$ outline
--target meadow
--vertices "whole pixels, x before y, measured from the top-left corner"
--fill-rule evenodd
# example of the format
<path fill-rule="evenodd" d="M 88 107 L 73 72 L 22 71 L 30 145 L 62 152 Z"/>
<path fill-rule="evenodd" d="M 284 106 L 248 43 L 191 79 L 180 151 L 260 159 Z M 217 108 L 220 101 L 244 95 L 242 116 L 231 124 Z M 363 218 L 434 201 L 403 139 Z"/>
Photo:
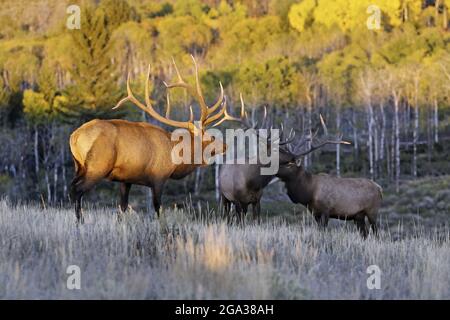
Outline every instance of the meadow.
<path fill-rule="evenodd" d="M 88 205 L 85 209 L 86 224 L 77 228 L 72 208 L 44 208 L 32 205 L 13 204 L 5 199 L 0 201 L 0 299 L 280 299 L 450 299 L 450 236 L 448 225 L 437 223 L 432 226 L 425 223 L 427 214 L 415 219 L 398 210 L 399 204 L 388 196 L 381 215 L 381 233 L 379 238 L 371 236 L 364 241 L 352 223 L 334 222 L 325 232 L 319 229 L 309 214 L 297 208 L 297 215 L 266 215 L 261 224 L 254 224 L 249 220 L 245 226 L 226 225 L 217 212 L 204 206 L 188 206 L 184 208 L 165 207 L 160 221 L 140 212 L 128 212 L 119 223 L 114 207 L 96 208 Z M 68 290 L 67 285 L 67 267 L 77 265 L 81 271 L 81 290 Z M 381 289 L 369 290 L 367 286 L 369 265 L 377 265 L 381 271 Z M 440 189 L 449 179 L 438 178 L 433 184 Z M 419 185 L 433 185 L 429 180 Z M 412 185 L 406 185 L 407 190 L 411 190 Z M 415 189 L 425 192 L 425 187 Z"/>

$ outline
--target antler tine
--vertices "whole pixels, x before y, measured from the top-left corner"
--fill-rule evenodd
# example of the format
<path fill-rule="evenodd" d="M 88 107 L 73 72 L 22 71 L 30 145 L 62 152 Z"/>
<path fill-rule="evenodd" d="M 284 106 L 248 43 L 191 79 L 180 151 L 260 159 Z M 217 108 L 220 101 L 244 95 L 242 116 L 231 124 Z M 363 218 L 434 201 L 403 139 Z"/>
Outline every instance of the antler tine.
<path fill-rule="evenodd" d="M 296 158 L 307 155 L 308 154 L 326 145 L 331 144 L 346 144 L 346 145 L 350 144 L 350 142 L 339 139 L 340 140 L 328 140 L 324 141 L 319 144 L 315 146 L 313 146 L 308 150 L 302 153 L 294 155 L 296 156 Z"/>
<path fill-rule="evenodd" d="M 132 92 L 130 84 L 130 73 L 128 74 L 127 81 L 127 97 L 121 99 L 113 109 L 120 107 L 124 102 L 129 101 L 135 104 L 139 108 L 157 120 L 161 122 L 174 127 L 183 128 L 193 131 L 195 126 L 190 122 L 186 122 L 171 120 L 164 117 L 154 110 L 149 97 L 149 88 L 150 68 L 150 64 L 149 66 L 145 86 L 145 96 L 146 106 L 142 103 L 136 98 Z"/>
<path fill-rule="evenodd" d="M 291 130 L 290 130 L 288 138 L 285 140 L 281 140 L 279 143 L 279 145 L 287 145 L 291 144 L 294 140 L 296 135 L 296 133 L 291 127 Z"/>
<path fill-rule="evenodd" d="M 287 139 L 285 139 L 284 129 L 284 125 L 282 122 L 280 125 L 280 135 L 278 139 L 274 141 L 277 142 L 278 140 L 278 145 L 281 146 L 288 145 L 288 151 L 292 151 L 290 149 L 290 144 L 294 141 L 296 134 L 292 127 L 290 130 Z M 275 142 L 270 142 L 273 143 Z"/>
<path fill-rule="evenodd" d="M 127 76 L 127 80 L 126 84 L 127 86 L 127 97 L 125 97 L 118 102 L 112 109 L 114 110 L 118 108 L 124 103 L 127 101 L 131 101 L 131 98 L 133 95 L 130 89 L 129 81 L 130 79 L 130 71 Z"/>
<path fill-rule="evenodd" d="M 216 121 L 218 117 L 214 116 L 215 121 L 208 120 L 208 117 L 215 112 L 223 104 L 224 98 L 224 90 L 221 82 L 219 82 L 220 89 L 220 93 L 219 97 L 217 101 L 212 107 L 208 107 L 205 101 L 202 91 L 200 83 L 200 78 L 198 72 L 198 65 L 193 55 L 190 56 L 194 64 L 194 68 L 195 80 L 196 83 L 194 87 L 189 84 L 183 79 L 179 70 L 173 57 L 172 58 L 172 62 L 178 78 L 178 82 L 174 83 L 168 83 L 164 82 L 165 86 L 169 89 L 179 87 L 186 89 L 197 101 L 200 107 L 201 113 L 200 120 L 203 125 Z M 224 112 L 222 110 L 217 113 L 223 115 Z"/>
<path fill-rule="evenodd" d="M 167 105 L 166 110 L 166 114 L 165 116 L 168 120 L 170 116 L 171 107 L 170 102 L 170 96 L 168 90 L 166 96 Z M 191 123 L 194 120 L 190 120 Z"/>
<path fill-rule="evenodd" d="M 312 145 L 310 149 L 305 151 L 306 152 L 295 153 L 295 157 L 298 158 L 306 155 L 326 145 L 331 144 L 350 144 L 350 142 L 342 140 L 342 134 L 340 134 L 338 140 L 332 140 L 326 139 L 328 140 L 323 141 L 316 145 Z M 313 141 L 317 135 L 319 130 L 319 127 L 314 133 L 313 135 L 310 128 L 309 132 L 310 130 L 310 138 L 303 141 L 301 145 L 296 147 L 295 149 L 299 151 L 299 147 L 303 146 L 308 140 Z M 328 131 L 324 120 L 321 114 L 319 115 L 320 119 L 321 126 L 323 129 L 326 137 L 328 137 Z"/>
<path fill-rule="evenodd" d="M 175 61 L 174 57 L 172 55 L 171 59 L 178 77 L 180 83 L 184 83 L 184 81 L 180 73 Z"/>
<path fill-rule="evenodd" d="M 245 104 L 243 98 L 242 93 L 240 93 L 240 99 L 241 107 L 240 116 L 240 120 L 239 120 L 246 128 L 250 129 L 254 129 L 257 127 L 258 123 L 258 121 L 254 121 L 254 122 L 249 120 L 247 111 L 245 109 Z"/>
<path fill-rule="evenodd" d="M 214 113 L 217 109 L 222 103 L 224 99 L 224 90 L 221 81 L 219 81 L 220 90 L 220 94 L 219 97 L 216 102 L 212 107 L 208 107 L 208 113 L 207 111 L 208 116 Z"/>
<path fill-rule="evenodd" d="M 328 130 L 324 120 L 321 114 L 319 114 L 320 120 L 322 127 L 324 130 L 325 136 L 328 136 Z"/>
<path fill-rule="evenodd" d="M 240 113 L 241 117 L 242 118 L 246 117 L 245 106 L 243 98 L 242 93 L 240 93 L 240 97 L 241 109 Z"/>
<path fill-rule="evenodd" d="M 215 127 L 219 125 L 223 122 L 227 120 L 235 121 L 240 122 L 241 122 L 241 119 L 233 116 L 229 115 L 226 109 L 226 100 L 225 98 L 224 106 L 222 110 L 224 115 L 222 119 L 213 125 L 213 127 Z"/>
<path fill-rule="evenodd" d="M 198 100 L 201 110 L 201 117 L 200 122 L 204 123 L 208 116 L 208 107 L 205 102 L 204 99 L 201 88 L 200 83 L 198 72 L 198 66 L 196 61 L 193 55 L 191 53 L 191 57 L 193 61 L 194 65 L 195 74 L 196 86 L 197 97 L 199 101 Z"/>
<path fill-rule="evenodd" d="M 210 107 L 207 106 L 205 102 L 200 84 L 200 81 L 198 73 L 198 66 L 194 56 L 191 54 L 190 56 L 193 61 L 195 70 L 196 86 L 197 94 L 200 100 L 199 102 L 202 109 L 202 121 L 206 121 L 207 117 L 216 111 L 218 107 L 222 104 L 224 97 L 224 90 L 221 82 L 219 81 L 220 90 L 220 94 L 218 99 L 214 105 Z"/>
<path fill-rule="evenodd" d="M 190 122 L 193 122 L 194 120 L 194 115 L 192 106 L 189 106 L 190 114 Z"/>
<path fill-rule="evenodd" d="M 205 126 L 217 120 L 223 115 L 226 113 L 226 96 L 224 96 L 224 98 L 222 102 L 222 107 L 220 111 L 213 115 L 207 118 L 207 119 L 204 124 Z M 224 120 L 219 123 L 221 123 L 226 120 Z M 214 125 L 215 126 L 218 124 Z"/>
<path fill-rule="evenodd" d="M 267 117 L 267 105 L 264 105 L 263 120 L 262 118 L 261 124 L 261 128 L 265 128 L 267 124 L 266 125 Z"/>

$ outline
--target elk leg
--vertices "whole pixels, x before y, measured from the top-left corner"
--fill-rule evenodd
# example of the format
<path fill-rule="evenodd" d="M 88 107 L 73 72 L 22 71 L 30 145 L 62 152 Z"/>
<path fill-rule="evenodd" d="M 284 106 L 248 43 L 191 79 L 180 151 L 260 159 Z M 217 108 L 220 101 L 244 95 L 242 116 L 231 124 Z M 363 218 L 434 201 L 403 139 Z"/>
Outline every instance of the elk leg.
<path fill-rule="evenodd" d="M 329 215 L 328 214 L 320 213 L 316 213 L 315 211 L 314 216 L 315 220 L 318 225 L 321 229 L 325 229 L 327 227 L 329 219 Z"/>
<path fill-rule="evenodd" d="M 227 220 L 227 224 L 230 224 L 231 222 L 231 218 L 232 218 L 230 213 L 231 209 L 231 202 L 223 196 L 221 197 L 224 210 L 224 215 L 226 216 Z"/>
<path fill-rule="evenodd" d="M 252 207 L 253 215 L 253 219 L 258 221 L 256 222 L 260 223 L 261 222 L 260 215 L 260 203 L 259 201 L 255 203 L 253 203 Z"/>
<path fill-rule="evenodd" d="M 81 206 L 83 194 L 88 191 L 89 187 L 87 184 L 85 176 L 79 176 L 81 177 L 76 177 L 73 181 L 72 180 L 70 193 L 71 197 L 75 203 L 75 213 L 77 221 L 77 224 L 82 224 L 84 223 L 84 219 Z"/>
<path fill-rule="evenodd" d="M 320 224 L 323 229 L 325 229 L 327 227 L 329 219 L 329 215 L 325 213 L 322 213 L 320 216 Z"/>
<path fill-rule="evenodd" d="M 238 202 L 235 202 L 236 218 L 238 224 L 244 223 L 243 222 L 243 212 L 244 210 L 242 204 Z"/>
<path fill-rule="evenodd" d="M 368 214 L 367 217 L 370 224 L 370 227 L 373 233 L 377 238 L 378 236 L 378 229 L 377 224 L 376 213 L 374 214 Z"/>
<path fill-rule="evenodd" d="M 120 186 L 120 208 L 122 212 L 126 212 L 126 211 L 128 207 L 128 201 L 131 184 L 129 183 L 121 183 Z"/>
<path fill-rule="evenodd" d="M 84 219 L 83 214 L 81 208 L 81 201 L 83 194 L 83 192 L 78 192 L 74 198 L 75 200 L 75 211 L 77 222 L 77 224 L 84 224 Z"/>
<path fill-rule="evenodd" d="M 367 233 L 368 233 L 365 221 L 365 215 L 361 215 L 363 216 L 359 216 L 355 217 L 355 221 L 357 225 L 358 229 L 359 230 L 361 234 L 364 239 L 367 238 Z"/>
<path fill-rule="evenodd" d="M 242 207 L 241 215 L 241 219 L 242 225 L 245 225 L 245 218 L 247 214 L 248 208 L 248 204 L 244 204 Z"/>
<path fill-rule="evenodd" d="M 157 183 L 158 184 L 154 184 L 151 188 L 153 197 L 153 201 L 154 209 L 156 213 L 157 218 L 159 219 L 160 215 L 160 211 L 161 201 L 162 194 L 163 184 Z"/>
<path fill-rule="evenodd" d="M 77 224 L 81 223 L 82 224 L 84 223 L 84 219 L 82 215 L 81 206 L 81 200 L 83 193 L 78 187 L 83 178 L 82 176 L 77 176 L 71 181 L 70 196 L 71 200 L 75 203 L 75 213 L 77 221 Z"/>

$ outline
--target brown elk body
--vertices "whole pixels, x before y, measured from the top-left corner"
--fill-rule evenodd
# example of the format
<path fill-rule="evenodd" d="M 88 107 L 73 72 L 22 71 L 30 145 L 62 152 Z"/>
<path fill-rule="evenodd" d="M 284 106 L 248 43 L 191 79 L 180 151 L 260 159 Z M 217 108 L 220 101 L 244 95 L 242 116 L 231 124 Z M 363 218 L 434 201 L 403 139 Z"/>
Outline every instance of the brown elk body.
<path fill-rule="evenodd" d="M 329 144 L 350 144 L 341 138 L 335 140 L 324 139 L 318 143 L 314 141 L 321 126 L 314 133 L 310 132 L 306 139 L 302 139 L 295 144 L 290 144 L 282 151 L 283 159 L 280 158 L 280 167 L 276 176 L 284 182 L 288 195 L 292 202 L 301 204 L 307 207 L 313 214 L 317 223 L 323 227 L 327 226 L 329 218 L 334 218 L 344 220 L 354 220 L 364 238 L 368 232 L 365 220 L 367 216 L 373 232 L 378 233 L 376 224 L 378 212 L 382 199 L 382 188 L 371 180 L 363 178 L 340 178 L 325 174 L 312 174 L 305 170 L 301 163 L 304 156 Z M 320 116 L 321 125 L 327 137 L 328 131 L 322 117 Z M 308 141 L 312 144 L 307 151 L 299 151 Z"/>
<path fill-rule="evenodd" d="M 223 164 L 220 169 L 219 178 L 219 186 L 222 203 L 229 223 L 231 219 L 231 205 L 234 204 L 236 211 L 238 221 L 242 223 L 248 210 L 248 206 L 252 205 L 253 218 L 260 221 L 260 215 L 261 207 L 260 203 L 264 188 L 276 177 L 273 175 L 261 175 L 261 169 L 263 166 L 256 157 L 252 162 L 248 158 L 245 164 Z M 243 124 L 244 128 L 249 129 L 255 129 L 258 123 L 251 123 L 248 119 L 245 109 L 244 102 L 241 95 L 241 114 L 240 118 L 236 118 L 226 115 L 225 119 L 237 121 Z M 260 128 L 264 128 L 266 124 L 267 110 L 265 109 Z M 267 136 L 266 145 L 269 149 L 271 145 L 270 137 Z M 287 140 L 285 141 L 278 141 L 278 145 L 283 145 L 291 142 Z M 280 160 L 283 161 L 284 157 L 283 150 L 280 149 Z M 256 131 L 256 136 L 259 137 Z"/>
<path fill-rule="evenodd" d="M 197 167 L 206 164 L 207 159 L 202 159 L 202 163 L 198 164 L 193 161 L 189 163 L 175 164 L 172 160 L 171 153 L 174 145 L 180 143 L 188 143 L 193 144 L 194 139 L 200 137 L 202 146 L 214 143 L 217 147 L 218 153 L 222 153 L 226 147 L 223 142 L 213 140 L 204 132 L 204 128 L 221 118 L 225 112 L 226 104 L 222 87 L 220 97 L 214 106 L 208 107 L 205 103 L 200 89 L 197 68 L 194 60 L 197 84 L 195 88 L 184 82 L 175 66 L 179 79 L 178 83 L 167 85 L 168 88 L 183 87 L 198 100 L 201 110 L 200 128 L 194 125 L 192 109 L 190 121 L 184 122 L 169 119 L 158 114 L 150 104 L 149 95 L 148 76 L 145 89 L 146 101 L 145 105 L 135 98 L 127 81 L 128 96 L 120 101 L 116 107 L 120 106 L 124 101 L 130 101 L 159 121 L 171 126 L 189 130 L 191 141 L 171 141 L 170 133 L 157 126 L 142 122 L 132 122 L 124 120 L 93 120 L 83 125 L 73 132 L 70 138 L 70 147 L 75 164 L 76 173 L 71 185 L 71 197 L 74 202 L 77 221 L 82 223 L 81 200 L 83 195 L 102 179 L 120 182 L 120 207 L 123 211 L 127 209 L 129 192 L 132 184 L 144 185 L 152 189 L 155 211 L 159 214 L 163 186 L 168 179 L 180 179 L 191 173 Z"/>
<path fill-rule="evenodd" d="M 298 166 L 294 162 L 289 165 L 281 167 L 277 175 L 285 184 L 288 195 L 292 202 L 301 204 L 307 207 L 313 213 L 315 220 L 322 226 L 326 228 L 329 218 L 345 220 L 354 220 L 363 237 L 366 237 L 368 232 L 366 225 L 365 218 L 367 217 L 373 232 L 377 234 L 377 226 L 376 226 L 378 211 L 382 201 L 382 188 L 377 184 L 369 179 L 361 178 L 341 178 L 332 176 L 325 174 L 312 174 L 305 170 L 302 165 Z"/>
<path fill-rule="evenodd" d="M 264 189 L 272 180 L 275 177 L 271 175 L 261 175 L 261 165 L 257 164 L 226 164 L 221 167 L 220 174 L 220 182 L 219 184 L 222 201 L 227 217 L 229 223 L 232 216 L 230 216 L 231 204 L 235 205 L 237 216 L 240 222 L 242 222 L 247 212 L 249 205 L 252 205 L 253 217 L 260 220 L 260 202 Z"/>

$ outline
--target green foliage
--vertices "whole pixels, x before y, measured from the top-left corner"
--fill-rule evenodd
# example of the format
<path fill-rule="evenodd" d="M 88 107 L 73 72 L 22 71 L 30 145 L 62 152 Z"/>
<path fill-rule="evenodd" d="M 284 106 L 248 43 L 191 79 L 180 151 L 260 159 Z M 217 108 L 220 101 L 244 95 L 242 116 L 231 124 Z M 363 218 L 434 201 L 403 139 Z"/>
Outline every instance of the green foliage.
<path fill-rule="evenodd" d="M 23 111 L 27 120 L 33 124 L 45 124 L 57 119 L 58 117 L 57 111 L 62 107 L 67 99 L 61 96 L 57 90 L 57 86 L 54 72 L 50 68 L 43 66 L 40 70 L 37 83 L 38 91 L 28 89 L 24 91 L 23 100 L 23 104 L 24 108 Z"/>
<path fill-rule="evenodd" d="M 191 16 L 197 19 L 200 19 L 203 15 L 209 11 L 209 9 L 205 4 L 204 6 L 200 0 L 186 0 L 184 1 L 179 1 L 175 2 L 174 9 L 174 15 L 177 16 Z"/>
<path fill-rule="evenodd" d="M 293 101 L 297 91 L 296 74 L 295 67 L 285 58 L 270 59 L 264 63 L 253 63 L 243 64 L 239 69 L 237 73 L 237 86 L 244 96 L 246 101 L 250 102 L 251 105 L 263 104 L 267 104 L 271 106 L 288 106 L 290 101 Z"/>
<path fill-rule="evenodd" d="M 291 26 L 300 32 L 314 24 L 321 24 L 328 27 L 336 26 L 347 32 L 354 32 L 353 30 L 366 27 L 366 22 L 369 15 L 367 10 L 370 5 L 376 5 L 381 11 L 382 19 L 384 23 L 383 28 L 396 27 L 402 24 L 403 21 L 413 21 L 419 18 L 423 0 L 380 0 L 375 3 L 369 0 L 362 0 L 358 1 L 348 0 L 337 0 L 333 1 L 321 0 L 305 0 L 292 6 L 289 14 L 289 18 Z"/>
<path fill-rule="evenodd" d="M 159 34 L 158 38 L 160 42 L 161 50 L 166 56 L 179 56 L 187 52 L 196 55 L 204 56 L 206 53 L 211 43 L 213 37 L 211 29 L 205 24 L 201 22 L 197 22 L 194 17 L 186 15 L 187 16 L 169 17 L 160 21 L 158 25 Z"/>
<path fill-rule="evenodd" d="M 47 119 L 52 110 L 49 102 L 45 98 L 44 94 L 42 93 L 35 92 L 31 90 L 25 90 L 24 93 L 23 103 L 24 107 L 24 112 L 27 118 L 33 122 L 38 122 Z"/>
<path fill-rule="evenodd" d="M 0 76 L 0 123 L 1 125 L 5 125 L 7 124 L 7 120 L 10 112 L 9 103 L 10 97 L 10 93 L 4 82 L 4 81 Z"/>
<path fill-rule="evenodd" d="M 259 18 L 248 18 L 240 20 L 224 31 L 221 37 L 224 44 L 217 52 L 216 57 L 217 62 L 221 63 L 240 63 L 244 61 L 261 61 L 261 57 L 264 60 L 278 44 L 278 39 L 282 36 L 283 32 L 280 22 L 280 18 L 276 16 L 267 16 Z"/>
<path fill-rule="evenodd" d="M 136 10 L 129 5 L 127 1 L 123 0 L 103 0 L 100 5 L 99 9 L 104 12 L 106 23 L 111 30 L 115 29 L 123 23 L 127 22 L 130 20 L 137 20 L 138 18 Z"/>
<path fill-rule="evenodd" d="M 119 115 L 111 110 L 112 106 L 118 101 L 119 93 L 117 86 L 117 76 L 116 71 L 111 62 L 110 50 L 112 45 L 111 38 L 113 25 L 109 24 L 104 11 L 88 7 L 83 10 L 82 15 L 82 24 L 80 30 L 72 30 L 72 36 L 73 46 L 71 49 L 73 53 L 73 66 L 71 70 L 71 75 L 74 83 L 66 88 L 65 94 L 68 98 L 68 103 L 60 111 L 68 122 L 83 122 L 95 118 L 111 118 Z"/>
<path fill-rule="evenodd" d="M 359 74 L 367 67 L 369 62 L 366 54 L 362 48 L 358 46 L 349 46 L 344 49 L 339 51 L 335 51 L 325 56 L 318 64 L 323 83 L 325 84 L 332 99 L 335 103 L 341 106 L 350 106 L 355 102 L 354 98 L 357 94 L 357 84 Z"/>

